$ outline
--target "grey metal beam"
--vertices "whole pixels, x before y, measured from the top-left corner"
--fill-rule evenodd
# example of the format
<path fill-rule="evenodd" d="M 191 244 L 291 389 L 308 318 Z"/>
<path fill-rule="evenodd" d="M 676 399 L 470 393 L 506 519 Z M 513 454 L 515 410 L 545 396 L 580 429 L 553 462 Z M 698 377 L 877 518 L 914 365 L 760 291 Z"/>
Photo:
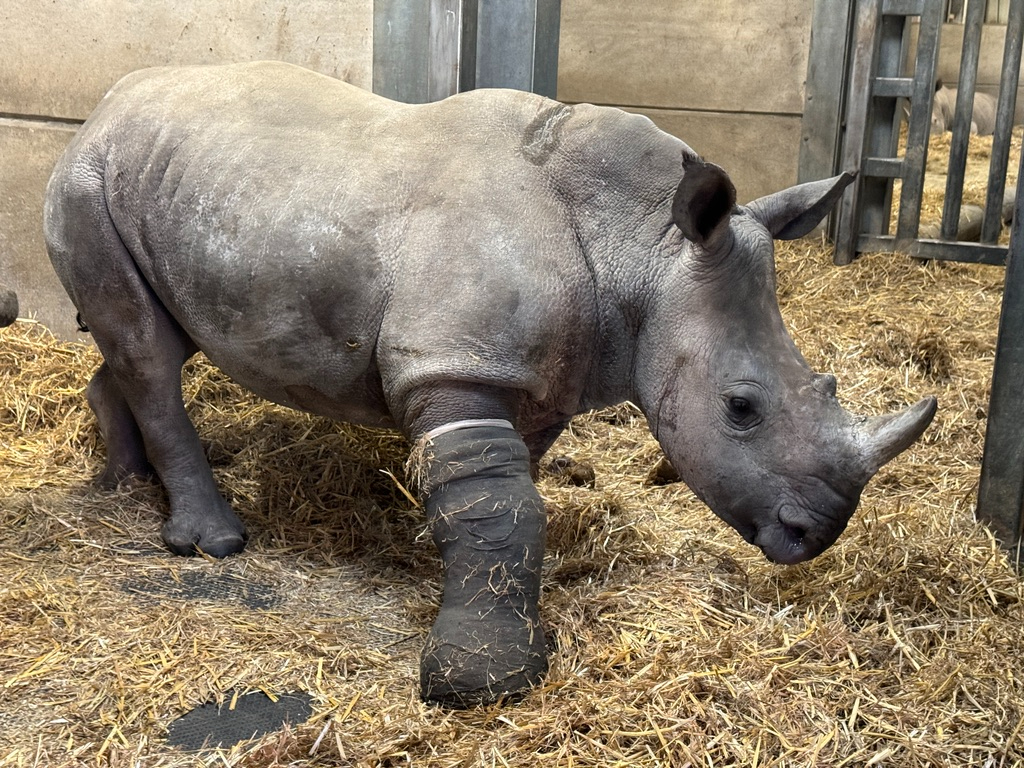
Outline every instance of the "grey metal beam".
<path fill-rule="evenodd" d="M 983 3 L 973 2 L 968 5 L 966 17 L 956 104 L 955 109 L 942 219 L 941 232 L 943 239 L 954 240 L 957 232 L 969 141 L 969 134 L 980 51 L 982 27 L 985 8 Z"/>
<path fill-rule="evenodd" d="M 476 73 L 476 87 L 503 87 L 535 92 L 554 97 L 557 83 L 557 46 L 560 27 L 560 0 L 479 0 Z"/>
<path fill-rule="evenodd" d="M 1011 3 L 1006 33 L 995 126 L 989 172 L 985 214 L 982 225 L 981 242 L 996 243 L 1001 229 L 1001 212 L 1010 145 L 1013 120 L 1021 62 L 1022 44 L 1024 37 L 1024 1 Z"/>
<path fill-rule="evenodd" d="M 921 13 L 914 79 L 914 92 L 911 99 L 911 111 L 908 123 L 903 179 L 896 232 L 897 238 L 902 240 L 916 237 L 919 225 L 931 122 L 931 111 L 938 57 L 943 10 L 941 3 L 933 2 L 928 4 Z"/>
<path fill-rule="evenodd" d="M 842 165 L 843 169 L 861 171 L 866 150 L 868 121 L 871 102 L 870 89 L 878 47 L 876 41 L 883 0 L 857 0 L 853 22 L 854 32 L 850 66 L 848 97 L 845 113 L 846 133 L 843 144 Z M 858 234 L 862 226 L 858 215 L 862 190 L 867 180 L 862 177 L 847 189 L 840 202 L 835 243 L 834 262 L 839 265 L 851 264 L 856 255 Z"/>
<path fill-rule="evenodd" d="M 504 87 L 537 92 L 552 97 L 556 95 L 561 0 L 374 0 L 373 91 L 389 98 L 410 103 L 433 101 L 477 87 Z"/>
<path fill-rule="evenodd" d="M 801 140 L 798 165 L 798 183 L 830 177 L 840 171 L 841 129 L 841 117 L 845 110 L 846 79 L 847 59 L 850 47 L 853 3 L 838 3 L 833 0 L 815 0 L 813 8 L 803 116 L 801 122 Z"/>
<path fill-rule="evenodd" d="M 1004 266 L 1007 256 L 1007 248 L 1003 246 L 984 245 L 972 242 L 951 242 L 943 240 L 929 240 L 917 239 L 901 240 L 891 235 L 861 235 L 857 242 L 858 253 L 885 253 L 898 252 L 915 258 L 973 263 L 995 266 Z"/>
<path fill-rule="evenodd" d="M 430 0 L 374 0 L 373 57 L 372 88 L 375 93 L 391 99 L 408 103 L 422 103 L 427 101 L 429 44 Z"/>
<path fill-rule="evenodd" d="M 463 0 L 432 0 L 429 5 L 427 80 L 426 101 L 436 101 L 459 92 L 460 88 L 463 60 L 462 52 L 463 34 Z"/>
<path fill-rule="evenodd" d="M 991 526 L 1003 545 L 1011 549 L 1019 567 L 1021 563 L 1021 548 L 1024 531 L 1024 196 L 1016 198 L 1014 222 L 1007 265 L 995 360 L 976 516 Z M 1024 154 L 1019 172 L 1024 175 Z"/>

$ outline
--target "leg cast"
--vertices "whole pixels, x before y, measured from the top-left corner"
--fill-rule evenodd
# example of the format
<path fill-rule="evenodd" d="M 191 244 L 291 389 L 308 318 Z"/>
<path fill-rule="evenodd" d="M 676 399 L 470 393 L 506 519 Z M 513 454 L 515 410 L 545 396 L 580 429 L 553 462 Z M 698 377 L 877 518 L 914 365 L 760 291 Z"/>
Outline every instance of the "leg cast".
<path fill-rule="evenodd" d="M 546 647 L 538 611 L 546 521 L 542 502 L 530 478 L 530 454 L 524 442 L 511 426 L 467 426 L 425 438 L 423 493 L 434 540 L 445 563 L 444 601 L 421 658 L 421 694 L 426 700 L 457 708 L 481 705 L 520 695 L 539 683 L 547 669 Z"/>

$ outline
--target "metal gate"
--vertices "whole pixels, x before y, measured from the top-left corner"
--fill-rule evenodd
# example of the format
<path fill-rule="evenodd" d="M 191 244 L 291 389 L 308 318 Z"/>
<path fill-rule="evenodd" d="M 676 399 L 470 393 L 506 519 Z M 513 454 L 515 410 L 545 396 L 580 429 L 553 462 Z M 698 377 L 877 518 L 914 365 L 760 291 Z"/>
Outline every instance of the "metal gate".
<path fill-rule="evenodd" d="M 860 253 L 897 251 L 917 258 L 953 260 L 1007 266 L 976 515 L 989 523 L 1003 544 L 1013 550 L 1020 565 L 1024 523 L 1024 206 L 1019 195 L 1014 202 L 1014 223 L 1008 248 L 998 244 L 1024 33 L 1024 0 L 999 0 L 998 11 L 1005 14 L 1006 31 L 985 209 L 979 242 L 956 241 L 983 24 L 994 0 L 968 0 L 963 14 L 964 34 L 942 221 L 938 237 L 921 238 L 920 218 L 941 32 L 951 10 L 943 0 L 860 0 L 847 4 L 816 2 L 809 76 L 801 176 L 820 176 L 831 159 L 833 170 L 859 170 L 858 182 L 849 189 L 829 227 L 836 243 L 835 263 L 850 264 Z M 895 180 L 901 183 L 895 223 L 890 221 Z M 906 120 L 905 147 L 900 155 L 900 129 Z M 835 57 L 835 50 L 845 50 L 845 57 Z M 1018 178 L 1024 183 L 1024 163 Z"/>

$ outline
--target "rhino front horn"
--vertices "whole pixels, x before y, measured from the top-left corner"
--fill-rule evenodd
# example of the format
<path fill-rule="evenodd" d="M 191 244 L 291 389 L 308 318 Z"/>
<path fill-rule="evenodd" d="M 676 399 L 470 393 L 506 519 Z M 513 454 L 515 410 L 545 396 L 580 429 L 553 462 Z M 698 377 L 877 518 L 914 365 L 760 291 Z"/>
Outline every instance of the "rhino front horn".
<path fill-rule="evenodd" d="M 923 399 L 913 406 L 900 412 L 868 418 L 859 428 L 859 436 L 861 440 L 864 461 L 869 476 L 911 445 L 923 432 L 931 422 L 937 409 L 937 401 L 935 397 L 930 396 Z"/>

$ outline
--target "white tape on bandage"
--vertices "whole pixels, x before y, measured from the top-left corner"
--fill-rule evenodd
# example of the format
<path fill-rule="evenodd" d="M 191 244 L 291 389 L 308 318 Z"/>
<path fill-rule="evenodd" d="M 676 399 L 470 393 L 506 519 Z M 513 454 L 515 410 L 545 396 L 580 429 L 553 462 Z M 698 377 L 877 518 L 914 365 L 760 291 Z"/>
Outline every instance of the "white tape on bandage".
<path fill-rule="evenodd" d="M 514 430 L 513 426 L 509 421 L 500 419 L 473 419 L 452 422 L 441 426 L 424 433 L 421 439 L 426 442 L 430 442 L 437 437 L 443 434 L 460 429 L 476 427 L 496 427 Z"/>

